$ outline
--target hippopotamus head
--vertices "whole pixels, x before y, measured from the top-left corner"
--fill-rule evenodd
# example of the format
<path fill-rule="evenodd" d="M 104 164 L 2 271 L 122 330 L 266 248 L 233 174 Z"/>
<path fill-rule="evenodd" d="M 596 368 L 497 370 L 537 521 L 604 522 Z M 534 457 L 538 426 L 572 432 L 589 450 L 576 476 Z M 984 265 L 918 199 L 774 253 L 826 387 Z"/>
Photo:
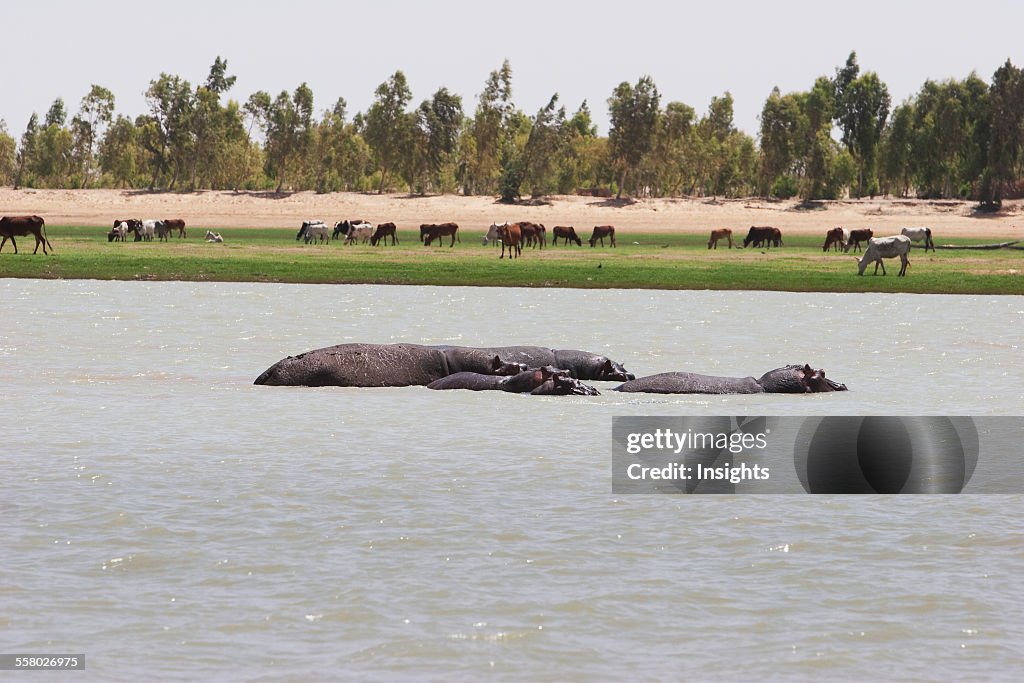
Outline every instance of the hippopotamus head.
<path fill-rule="evenodd" d="M 805 365 L 790 365 L 767 372 L 758 379 L 757 383 L 768 393 L 813 393 L 848 390 L 846 386 L 826 378 L 823 370 L 814 370 L 806 363 Z"/>
<path fill-rule="evenodd" d="M 596 380 L 619 381 L 627 381 L 635 379 L 635 375 L 625 370 L 624 366 L 607 358 L 605 358 L 594 378 Z"/>
<path fill-rule="evenodd" d="M 515 375 L 529 369 L 526 364 L 514 362 L 503 362 L 499 356 L 495 355 L 492 362 L 493 375 Z"/>
<path fill-rule="evenodd" d="M 813 370 L 810 366 L 805 364 L 803 369 L 804 381 L 807 386 L 807 392 L 812 393 L 838 391 L 844 391 L 848 390 L 845 384 L 835 382 L 826 378 L 824 369 Z"/>
<path fill-rule="evenodd" d="M 557 369 L 551 366 L 545 366 L 536 370 L 539 379 L 544 380 L 530 392 L 534 395 L 599 395 L 598 390 L 572 377 L 570 371 Z"/>

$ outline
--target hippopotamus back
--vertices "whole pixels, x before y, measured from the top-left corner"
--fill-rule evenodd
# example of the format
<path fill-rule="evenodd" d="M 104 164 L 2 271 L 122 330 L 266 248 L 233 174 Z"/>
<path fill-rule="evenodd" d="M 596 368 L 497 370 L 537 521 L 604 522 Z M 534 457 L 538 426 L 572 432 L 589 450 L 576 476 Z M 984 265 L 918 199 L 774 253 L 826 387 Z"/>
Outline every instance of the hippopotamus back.
<path fill-rule="evenodd" d="M 572 378 L 588 380 L 623 381 L 635 378 L 632 374 L 627 372 L 621 364 L 617 363 L 602 355 L 580 350 L 560 350 L 534 346 L 508 346 L 504 347 L 487 347 L 480 350 L 499 355 L 503 361 L 524 363 L 527 367 L 551 366 L 561 369 L 568 370 Z"/>
<path fill-rule="evenodd" d="M 354 387 L 425 385 L 449 374 L 446 356 L 440 349 L 414 344 L 390 344 L 386 345 L 353 343 L 326 347 L 283 359 L 269 368 L 257 378 L 254 384 L 285 386 L 331 386 Z"/>
<path fill-rule="evenodd" d="M 683 372 L 667 372 L 630 380 L 619 386 L 616 390 L 625 392 L 706 394 L 743 394 L 764 393 L 764 388 L 752 377 L 737 378 L 712 376 Z"/>

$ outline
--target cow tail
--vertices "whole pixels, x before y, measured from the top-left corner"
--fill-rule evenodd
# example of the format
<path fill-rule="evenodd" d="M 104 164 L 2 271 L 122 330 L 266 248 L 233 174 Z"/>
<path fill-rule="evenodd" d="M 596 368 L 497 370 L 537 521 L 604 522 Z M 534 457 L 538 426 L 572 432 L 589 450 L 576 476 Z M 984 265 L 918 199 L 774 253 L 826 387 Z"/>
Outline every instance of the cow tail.
<path fill-rule="evenodd" d="M 45 244 L 50 247 L 51 253 L 55 250 L 53 246 L 46 235 L 45 225 L 45 221 L 42 217 L 38 217 L 41 223 L 40 231 L 43 237 Z"/>

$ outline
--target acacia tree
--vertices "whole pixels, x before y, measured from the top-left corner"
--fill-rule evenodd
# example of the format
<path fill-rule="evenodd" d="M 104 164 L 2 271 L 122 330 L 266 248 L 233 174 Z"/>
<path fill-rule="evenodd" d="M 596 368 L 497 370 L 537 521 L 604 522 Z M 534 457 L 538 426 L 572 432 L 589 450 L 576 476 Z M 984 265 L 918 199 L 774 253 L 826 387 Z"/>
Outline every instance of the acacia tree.
<path fill-rule="evenodd" d="M 407 146 L 410 141 L 412 119 L 405 112 L 412 95 L 404 73 L 399 70 L 375 90 L 376 100 L 367 112 L 366 119 L 365 138 L 373 151 L 381 172 L 378 193 L 382 193 L 386 183 L 388 172 L 402 164 L 404 151 L 412 152 Z"/>
<path fill-rule="evenodd" d="M 997 208 L 1001 205 L 1006 186 L 1019 178 L 1019 164 L 1024 143 L 1024 73 L 1008 60 L 994 73 L 989 91 L 990 113 L 990 140 L 987 163 L 983 178 L 981 193 L 982 205 L 990 208 Z"/>
<path fill-rule="evenodd" d="M 887 87 L 873 71 L 860 76 L 856 58 L 856 53 L 852 51 L 843 69 L 838 69 L 835 81 L 835 119 L 842 132 L 842 141 L 855 158 L 858 166 L 857 195 L 874 194 L 877 190 L 877 147 L 890 110 L 891 100 Z"/>
<path fill-rule="evenodd" d="M 15 178 L 17 165 L 16 152 L 16 140 L 8 133 L 6 122 L 0 118 L 0 184 L 4 185 L 13 184 Z"/>
<path fill-rule="evenodd" d="M 430 99 L 423 102 L 417 110 L 417 124 L 422 134 L 426 168 L 433 177 L 433 181 L 443 190 L 443 183 L 440 178 L 443 168 L 449 163 L 455 153 L 464 117 L 461 98 L 442 87 Z"/>
<path fill-rule="evenodd" d="M 101 86 L 93 84 L 88 94 L 83 97 L 80 103 L 79 112 L 72 121 L 81 178 L 81 187 L 86 187 L 90 182 L 92 172 L 96 165 L 98 147 L 105 131 L 112 121 L 115 104 L 115 98 L 111 91 Z"/>
<path fill-rule="evenodd" d="M 461 178 L 465 194 L 489 193 L 493 191 L 503 161 L 507 161 L 514 156 L 509 150 L 514 146 L 514 130 L 517 113 L 512 102 L 511 67 L 506 58 L 500 69 L 490 72 L 483 91 L 478 97 L 478 104 L 473 118 L 468 125 L 460 145 L 461 159 Z"/>
<path fill-rule="evenodd" d="M 645 154 L 652 148 L 659 112 L 660 95 L 651 77 L 643 76 L 638 81 L 635 87 L 624 81 L 614 89 L 612 96 L 607 100 L 610 114 L 609 144 L 613 162 L 619 173 L 619 178 L 617 198 L 621 198 L 628 172 L 636 170 Z"/>
<path fill-rule="evenodd" d="M 171 173 L 167 187 L 173 190 L 182 171 L 188 168 L 190 157 L 194 148 L 194 140 L 192 128 L 192 117 L 195 105 L 194 95 L 189 81 L 162 72 L 160 77 L 151 83 L 145 94 L 152 115 L 141 123 L 148 127 L 145 143 L 153 158 L 154 166 L 150 189 L 154 187 L 160 175 Z"/>
<path fill-rule="evenodd" d="M 282 192 L 292 164 L 303 157 L 311 142 L 312 134 L 313 93 L 306 83 L 302 83 L 291 96 L 284 90 L 273 101 L 267 93 L 260 91 L 251 95 L 246 105 L 246 112 L 251 113 L 264 134 L 267 171 L 269 176 L 277 178 L 276 192 Z"/>

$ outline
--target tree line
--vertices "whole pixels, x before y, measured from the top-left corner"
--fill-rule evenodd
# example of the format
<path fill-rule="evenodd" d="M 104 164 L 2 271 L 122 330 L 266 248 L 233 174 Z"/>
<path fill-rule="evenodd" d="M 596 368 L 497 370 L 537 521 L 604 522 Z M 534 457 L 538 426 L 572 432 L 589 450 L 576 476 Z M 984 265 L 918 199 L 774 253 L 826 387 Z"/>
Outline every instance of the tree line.
<path fill-rule="evenodd" d="M 404 72 L 398 70 L 377 88 L 369 110 L 350 115 L 344 97 L 316 115 L 312 90 L 305 83 L 275 96 L 260 90 L 241 103 L 226 96 L 236 81 L 218 55 L 205 81 L 195 86 L 179 76 L 161 73 L 144 92 L 148 112 L 133 119 L 116 113 L 113 92 L 93 84 L 70 121 L 64 99 L 55 99 L 41 122 L 34 112 L 19 140 L 14 138 L 0 119 L 0 184 L 28 187 L 271 190 L 360 191 L 497 195 L 506 200 L 593 188 L 635 196 L 754 196 L 812 200 L 885 194 L 899 197 L 970 198 L 989 208 L 1023 193 L 1024 74 L 1008 60 L 987 83 L 973 73 L 964 80 L 927 81 L 909 100 L 894 107 L 886 85 L 875 72 L 861 72 L 854 52 L 832 76 L 820 75 L 807 91 L 785 93 L 773 88 L 762 107 L 758 140 L 734 128 L 732 94 L 714 97 L 703 116 L 683 102 L 665 102 L 650 76 L 617 85 L 606 100 L 610 124 L 608 136 L 599 136 L 586 100 L 570 115 L 556 93 L 532 116 L 514 105 L 511 66 L 507 60 L 488 75 L 471 116 L 466 113 L 461 97 L 442 87 L 416 107 Z"/>

